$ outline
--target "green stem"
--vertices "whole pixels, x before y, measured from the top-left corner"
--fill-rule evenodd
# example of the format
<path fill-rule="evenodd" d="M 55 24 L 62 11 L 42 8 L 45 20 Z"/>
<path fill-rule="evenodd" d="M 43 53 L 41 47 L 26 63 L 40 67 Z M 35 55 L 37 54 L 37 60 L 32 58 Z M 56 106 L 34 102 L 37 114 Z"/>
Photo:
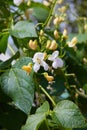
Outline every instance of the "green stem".
<path fill-rule="evenodd" d="M 8 32 L 9 30 L 9 28 L 5 28 L 7 29 L 3 29 L 2 32 Z"/>
<path fill-rule="evenodd" d="M 71 76 L 75 77 L 75 74 L 74 73 L 66 74 L 65 72 L 65 76 L 68 76 L 66 77 Z"/>
<path fill-rule="evenodd" d="M 1 31 L 0 36 L 5 35 L 10 33 L 8 32 L 2 32 Z"/>
<path fill-rule="evenodd" d="M 40 84 L 39 87 L 45 94 L 50 100 L 55 108 L 56 104 L 52 98 L 47 92 Z"/>
<path fill-rule="evenodd" d="M 45 22 L 42 26 L 43 27 L 45 27 L 47 25 L 51 18 L 53 11 L 54 8 L 57 0 L 53 0 L 53 3 L 51 9 L 47 18 Z"/>

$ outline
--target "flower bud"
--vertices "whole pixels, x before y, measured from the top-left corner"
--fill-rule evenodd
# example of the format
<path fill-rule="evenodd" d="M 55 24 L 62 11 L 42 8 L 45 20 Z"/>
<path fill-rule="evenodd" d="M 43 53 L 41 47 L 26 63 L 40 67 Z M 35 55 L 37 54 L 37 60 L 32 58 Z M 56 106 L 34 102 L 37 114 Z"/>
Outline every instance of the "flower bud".
<path fill-rule="evenodd" d="M 62 4 L 63 2 L 63 0 L 58 0 L 57 2 L 58 4 Z"/>
<path fill-rule="evenodd" d="M 68 33 L 66 29 L 64 29 L 63 34 L 63 38 L 66 39 L 68 38 Z"/>
<path fill-rule="evenodd" d="M 45 61 L 47 57 L 47 53 L 45 52 L 44 52 L 44 59 Z"/>
<path fill-rule="evenodd" d="M 46 6 L 50 6 L 50 3 L 45 0 L 43 2 L 43 4 Z"/>
<path fill-rule="evenodd" d="M 57 25 L 64 21 L 64 17 L 56 17 L 53 22 L 54 25 L 57 26 L 59 26 Z"/>
<path fill-rule="evenodd" d="M 54 30 L 54 35 L 55 39 L 58 39 L 59 37 L 58 31 L 56 30 Z"/>
<path fill-rule="evenodd" d="M 26 72 L 30 74 L 31 70 L 32 72 L 32 67 L 30 63 L 27 67 L 27 65 L 22 66 L 22 69 L 26 71 Z"/>
<path fill-rule="evenodd" d="M 66 6 L 62 6 L 64 7 L 58 8 L 58 10 L 59 12 L 64 13 L 65 13 L 66 9 L 67 9 Z"/>
<path fill-rule="evenodd" d="M 42 30 L 40 30 L 40 36 L 43 36 L 44 35 L 44 31 Z"/>
<path fill-rule="evenodd" d="M 71 40 L 72 41 L 67 43 L 69 47 L 74 47 L 77 43 L 78 42 L 77 37 L 75 37 Z"/>
<path fill-rule="evenodd" d="M 76 44 L 78 40 L 77 41 L 77 37 L 75 37 L 70 41 L 75 45 Z"/>
<path fill-rule="evenodd" d="M 87 64 L 87 58 L 85 57 L 83 57 L 83 63 L 86 64 Z"/>
<path fill-rule="evenodd" d="M 49 49 L 50 45 L 51 45 L 51 41 L 49 40 L 47 40 L 46 48 Z"/>
<path fill-rule="evenodd" d="M 54 77 L 53 76 L 49 76 L 47 72 L 43 73 L 44 75 L 44 76 L 48 82 L 52 82 L 54 79 Z"/>
<path fill-rule="evenodd" d="M 30 6 L 31 4 L 31 0 L 28 0 L 27 2 L 27 6 Z"/>
<path fill-rule="evenodd" d="M 58 45 L 55 40 L 53 40 L 49 48 L 50 50 L 54 50 L 57 49 Z"/>
<path fill-rule="evenodd" d="M 87 24 L 84 25 L 84 30 L 87 31 Z"/>
<path fill-rule="evenodd" d="M 37 48 L 37 40 L 32 41 L 31 39 L 29 42 L 29 46 L 32 50 L 36 50 Z"/>
<path fill-rule="evenodd" d="M 59 23 L 59 19 L 60 18 L 56 17 L 53 22 L 53 23 L 56 27 Z"/>

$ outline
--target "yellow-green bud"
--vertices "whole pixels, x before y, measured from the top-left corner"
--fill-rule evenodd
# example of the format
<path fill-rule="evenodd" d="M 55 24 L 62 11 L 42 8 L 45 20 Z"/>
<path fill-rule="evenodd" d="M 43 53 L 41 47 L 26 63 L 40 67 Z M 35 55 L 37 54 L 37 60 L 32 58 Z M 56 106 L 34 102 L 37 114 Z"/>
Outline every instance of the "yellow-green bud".
<path fill-rule="evenodd" d="M 51 41 L 49 40 L 47 40 L 46 48 L 49 49 L 50 45 L 51 45 Z"/>
<path fill-rule="evenodd" d="M 87 31 L 87 24 L 84 25 L 84 30 Z"/>
<path fill-rule="evenodd" d="M 56 17 L 53 22 L 54 25 L 56 26 L 62 22 L 64 21 L 64 17 Z"/>
<path fill-rule="evenodd" d="M 56 27 L 59 23 L 59 18 L 57 17 L 53 20 L 53 23 Z"/>
<path fill-rule="evenodd" d="M 51 44 L 49 48 L 51 50 L 56 50 L 58 46 L 58 45 L 54 39 L 51 43 Z"/>
<path fill-rule="evenodd" d="M 50 6 L 50 3 L 45 0 L 43 2 L 43 4 L 46 6 Z"/>
<path fill-rule="evenodd" d="M 62 6 L 64 7 L 58 8 L 58 10 L 59 12 L 64 13 L 65 13 L 66 9 L 67 9 L 66 6 Z"/>
<path fill-rule="evenodd" d="M 78 42 L 77 37 L 74 37 L 71 41 L 67 43 L 69 47 L 74 47 L 77 43 Z"/>
<path fill-rule="evenodd" d="M 30 6 L 31 4 L 31 0 L 28 0 L 27 2 L 27 6 Z"/>
<path fill-rule="evenodd" d="M 44 52 L 44 59 L 45 61 L 47 57 L 47 53 L 45 52 Z"/>
<path fill-rule="evenodd" d="M 54 30 L 54 35 L 55 39 L 58 39 L 59 37 L 58 31 L 56 30 Z"/>
<path fill-rule="evenodd" d="M 40 30 L 40 36 L 43 36 L 44 35 L 44 31 L 42 30 Z"/>
<path fill-rule="evenodd" d="M 58 4 L 62 4 L 63 2 L 63 0 L 58 0 L 57 2 Z"/>
<path fill-rule="evenodd" d="M 63 34 L 63 38 L 67 39 L 68 37 L 68 33 L 66 29 L 64 29 Z"/>
<path fill-rule="evenodd" d="M 53 76 L 49 76 L 47 72 L 44 72 L 43 74 L 44 76 L 48 82 L 52 82 L 54 79 L 54 77 Z"/>
<path fill-rule="evenodd" d="M 32 41 L 31 39 L 29 42 L 29 48 L 33 50 L 36 50 L 37 48 L 37 40 Z"/>
<path fill-rule="evenodd" d="M 30 74 L 30 73 L 32 70 L 32 65 L 30 64 L 28 65 L 26 65 L 22 66 L 22 69 L 26 71 L 26 72 Z"/>

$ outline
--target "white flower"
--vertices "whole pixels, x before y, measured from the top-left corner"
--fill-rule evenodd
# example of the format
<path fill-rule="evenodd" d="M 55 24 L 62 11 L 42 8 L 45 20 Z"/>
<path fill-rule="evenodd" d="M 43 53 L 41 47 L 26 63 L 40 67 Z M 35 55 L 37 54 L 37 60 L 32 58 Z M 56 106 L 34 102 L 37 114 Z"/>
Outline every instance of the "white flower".
<path fill-rule="evenodd" d="M 22 0 L 13 0 L 14 4 L 18 6 L 24 1 Z"/>
<path fill-rule="evenodd" d="M 33 67 L 34 71 L 37 72 L 40 68 L 41 65 L 43 67 L 46 72 L 49 68 L 48 64 L 44 61 L 44 53 L 38 52 L 36 53 L 35 54 L 33 58 L 33 62 L 35 63 Z"/>
<path fill-rule="evenodd" d="M 53 54 L 49 56 L 48 59 L 48 60 L 53 61 L 52 66 L 52 67 L 56 69 L 63 66 L 63 60 L 62 59 L 58 57 L 59 53 L 59 51 L 55 51 L 52 53 Z"/>

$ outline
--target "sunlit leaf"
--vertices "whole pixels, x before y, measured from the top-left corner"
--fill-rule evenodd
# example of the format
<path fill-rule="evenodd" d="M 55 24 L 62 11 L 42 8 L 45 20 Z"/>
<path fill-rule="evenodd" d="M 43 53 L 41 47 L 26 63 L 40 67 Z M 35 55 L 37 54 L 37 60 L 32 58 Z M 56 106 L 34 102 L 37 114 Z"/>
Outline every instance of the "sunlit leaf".
<path fill-rule="evenodd" d="M 34 82 L 31 76 L 29 76 L 26 72 L 22 70 L 17 68 L 14 68 L 4 73 L 1 78 L 1 85 L 4 92 L 10 97 L 11 97 L 11 98 L 16 106 L 21 110 L 25 112 L 27 115 L 30 111 L 32 106 L 34 95 Z"/>
<path fill-rule="evenodd" d="M 54 119 L 57 124 L 58 122 L 59 127 L 70 128 L 77 128 L 86 127 L 87 125 L 85 121 L 85 119 L 82 115 L 79 109 L 73 102 L 66 100 L 62 101 L 60 101 L 54 109 L 53 118 Z"/>
<path fill-rule="evenodd" d="M 14 25 L 10 31 L 10 34 L 18 38 L 26 38 L 27 37 L 32 38 L 33 37 L 37 37 L 37 35 L 34 24 L 30 22 L 26 21 L 21 21 L 19 22 L 18 22 Z"/>
<path fill-rule="evenodd" d="M 49 8 L 42 4 L 37 2 L 38 3 L 33 3 L 31 6 L 31 7 L 33 10 L 33 14 L 37 19 L 39 21 L 44 22 L 48 16 L 49 14 Z"/>

